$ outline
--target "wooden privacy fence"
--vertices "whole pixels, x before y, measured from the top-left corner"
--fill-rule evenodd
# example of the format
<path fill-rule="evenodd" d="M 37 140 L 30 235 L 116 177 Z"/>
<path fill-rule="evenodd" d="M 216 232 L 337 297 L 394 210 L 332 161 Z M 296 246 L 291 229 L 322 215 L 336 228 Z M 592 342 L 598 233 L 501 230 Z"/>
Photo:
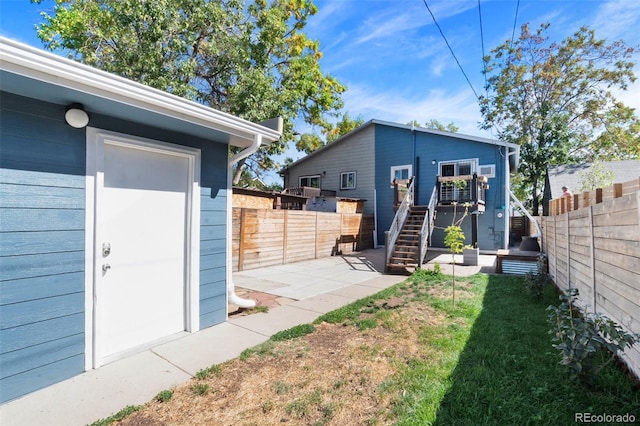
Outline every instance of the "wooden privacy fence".
<path fill-rule="evenodd" d="M 589 309 L 606 315 L 634 333 L 640 333 L 640 177 L 636 180 L 552 201 L 551 216 L 542 217 L 543 239 L 543 251 L 547 254 L 549 271 L 559 289 L 578 288 L 580 303 L 590 305 Z M 625 352 L 625 361 L 636 376 L 640 378 L 640 346 L 636 345 Z"/>
<path fill-rule="evenodd" d="M 348 253 L 373 247 L 373 216 L 354 213 L 336 213 L 290 210 L 276 210 L 241 208 L 233 208 L 232 219 L 232 238 L 233 272 L 330 256 L 342 253 Z"/>

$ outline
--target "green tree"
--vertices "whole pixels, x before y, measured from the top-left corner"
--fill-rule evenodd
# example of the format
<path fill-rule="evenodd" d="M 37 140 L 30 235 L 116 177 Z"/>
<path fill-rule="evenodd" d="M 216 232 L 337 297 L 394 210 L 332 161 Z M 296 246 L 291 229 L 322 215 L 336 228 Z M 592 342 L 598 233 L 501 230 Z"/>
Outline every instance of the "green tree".
<path fill-rule="evenodd" d="M 321 137 L 315 134 L 309 133 L 305 133 L 300 136 L 295 145 L 298 150 L 309 154 L 324 146 L 324 142 L 322 141 Z"/>
<path fill-rule="evenodd" d="M 595 161 L 589 168 L 580 174 L 580 184 L 579 191 L 590 191 L 597 188 L 603 188 L 612 185 L 615 177 L 613 172 L 604 167 L 601 161 Z"/>
<path fill-rule="evenodd" d="M 335 114 L 342 107 L 341 94 L 345 89 L 335 78 L 322 72 L 319 62 L 322 55 L 317 41 L 309 39 L 303 32 L 308 18 L 318 10 L 311 0 L 255 0 L 247 5 L 241 0 L 56 0 L 52 14 L 43 13 L 44 22 L 37 26 L 38 35 L 49 49 L 67 51 L 69 56 L 90 65 L 196 101 L 255 122 L 279 116 L 284 117 L 284 133 L 281 140 L 261 149 L 249 159 L 239 161 L 234 174 L 234 183 L 239 182 L 246 163 L 252 163 L 251 169 L 256 173 L 276 168 L 272 156 L 285 152 L 288 142 L 294 140 L 293 121 L 299 118 L 314 126 L 329 127 L 327 115 Z M 37 4 L 43 0 L 31 0 Z"/>
<path fill-rule="evenodd" d="M 364 124 L 364 120 L 360 115 L 353 120 L 347 111 L 338 122 L 333 126 L 324 131 L 327 143 L 330 143 L 352 131 Z"/>
<path fill-rule="evenodd" d="M 442 123 L 435 119 L 431 119 L 424 124 L 424 126 L 421 126 L 417 120 L 413 120 L 412 122 L 407 123 L 407 125 L 412 125 L 416 127 L 422 127 L 429 129 L 444 131 L 455 133 L 459 131 L 459 127 L 452 122 L 451 122 L 446 125 L 442 124 Z"/>
<path fill-rule="evenodd" d="M 295 145 L 298 150 L 309 154 L 332 142 L 355 129 L 364 123 L 364 120 L 360 116 L 352 120 L 348 112 L 343 114 L 342 118 L 334 125 L 329 124 L 324 126 L 321 132 L 325 135 L 326 142 L 318 135 L 314 133 L 305 133 L 300 136 Z"/>
<path fill-rule="evenodd" d="M 550 24 L 543 24 L 535 33 L 525 24 L 518 39 L 512 43 L 508 41 L 492 50 L 485 60 L 488 78 L 487 95 L 480 98 L 481 111 L 484 119 L 481 127 L 485 129 L 495 128 L 500 139 L 519 144 L 521 148 L 520 187 L 514 192 L 528 195 L 528 202 L 535 216 L 538 212 L 547 166 L 591 160 L 597 156 L 604 158 L 636 158 L 640 154 L 638 144 L 640 122 L 633 109 L 616 100 L 611 90 L 617 88 L 625 90 L 635 79 L 631 58 L 636 51 L 620 40 L 607 45 L 604 40 L 596 39 L 594 31 L 583 27 L 560 43 L 552 42 L 544 35 Z"/>

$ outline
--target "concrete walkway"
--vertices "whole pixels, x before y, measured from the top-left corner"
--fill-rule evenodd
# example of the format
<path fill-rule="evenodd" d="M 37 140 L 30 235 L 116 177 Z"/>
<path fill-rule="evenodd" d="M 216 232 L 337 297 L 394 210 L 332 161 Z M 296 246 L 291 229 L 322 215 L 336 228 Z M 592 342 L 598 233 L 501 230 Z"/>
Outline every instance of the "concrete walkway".
<path fill-rule="evenodd" d="M 144 404 L 156 396 L 159 392 L 189 380 L 201 369 L 238 357 L 242 351 L 268 340 L 275 333 L 299 324 L 310 323 L 323 314 L 380 291 L 406 279 L 403 275 L 384 275 L 384 249 L 375 249 L 352 254 L 234 273 L 234 281 L 238 287 L 258 292 L 268 293 L 284 299 L 287 303 L 271 309 L 266 313 L 230 317 L 228 321 L 193 334 L 184 333 L 173 340 L 150 349 L 35 392 L 0 407 L 0 423 L 4 426 L 35 425 L 85 425 L 114 414 L 126 406 Z M 491 259 L 495 260 L 495 256 L 481 257 L 481 266 L 456 266 L 456 275 L 470 275 L 482 271 L 491 272 Z M 432 268 L 434 262 L 439 262 L 443 273 L 449 273 L 451 256 L 436 252 L 430 256 L 428 268 Z"/>

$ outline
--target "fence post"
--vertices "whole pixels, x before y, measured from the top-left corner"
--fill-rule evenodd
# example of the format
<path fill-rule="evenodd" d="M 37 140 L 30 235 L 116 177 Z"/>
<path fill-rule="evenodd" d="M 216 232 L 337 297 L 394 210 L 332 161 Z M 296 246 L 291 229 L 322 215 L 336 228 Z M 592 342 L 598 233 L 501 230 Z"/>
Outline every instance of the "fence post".
<path fill-rule="evenodd" d="M 558 277 L 557 270 L 558 248 L 558 242 L 557 221 L 558 215 L 554 215 L 556 216 L 553 216 L 554 224 L 554 272 L 556 280 L 556 285 L 560 284 L 557 281 Z"/>
<path fill-rule="evenodd" d="M 595 314 L 596 310 L 597 299 L 596 290 L 597 292 L 596 283 L 595 258 L 595 246 L 594 229 L 593 206 L 588 206 L 588 213 L 590 228 L 590 245 L 591 267 L 592 288 L 593 294 L 593 311 Z"/>
<path fill-rule="evenodd" d="M 240 225 L 239 239 L 238 250 L 238 271 L 243 271 L 244 257 L 244 239 L 246 226 L 245 221 L 246 217 L 245 208 L 241 208 L 240 211 L 240 221 L 239 219 Z"/>
<path fill-rule="evenodd" d="M 315 212 L 315 220 L 314 241 L 314 259 L 318 259 L 318 240 L 319 242 L 318 233 L 318 222 L 319 212 Z"/>
<path fill-rule="evenodd" d="M 288 235 L 288 209 L 285 209 L 284 212 L 283 236 L 283 252 L 282 263 L 285 264 L 287 263 L 287 247 L 288 241 L 287 243 Z"/>
<path fill-rule="evenodd" d="M 570 219 L 568 211 L 566 214 L 566 234 L 565 232 L 566 240 L 566 257 L 567 265 L 566 269 L 567 285 L 568 288 L 571 288 L 570 264 L 570 256 L 569 237 L 570 227 L 569 225 Z M 569 197 L 565 197 L 563 198 L 567 198 Z"/>

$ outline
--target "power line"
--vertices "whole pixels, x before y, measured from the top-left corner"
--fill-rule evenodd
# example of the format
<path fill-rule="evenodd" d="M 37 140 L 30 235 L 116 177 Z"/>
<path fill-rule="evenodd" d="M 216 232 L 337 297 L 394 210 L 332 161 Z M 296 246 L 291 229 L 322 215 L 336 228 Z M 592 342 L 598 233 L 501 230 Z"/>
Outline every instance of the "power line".
<path fill-rule="evenodd" d="M 467 75 L 464 71 L 460 63 L 455 54 L 442 30 L 435 17 L 428 5 L 426 0 L 423 0 L 424 3 L 433 20 L 444 40 L 452 55 L 470 87 L 477 99 L 480 99 L 477 93 L 473 87 Z"/>
<path fill-rule="evenodd" d="M 517 22 L 519 7 L 520 0 L 517 1 L 517 2 L 515 15 L 512 32 L 511 41 L 511 45 L 513 45 L 513 41 L 515 33 Z"/>
<path fill-rule="evenodd" d="M 485 51 L 484 47 L 483 26 L 481 9 L 480 0 L 478 0 L 478 8 L 479 16 L 480 32 L 481 40 L 482 56 L 483 72 L 485 83 L 485 92 L 487 89 L 488 85 L 486 72 Z"/>

